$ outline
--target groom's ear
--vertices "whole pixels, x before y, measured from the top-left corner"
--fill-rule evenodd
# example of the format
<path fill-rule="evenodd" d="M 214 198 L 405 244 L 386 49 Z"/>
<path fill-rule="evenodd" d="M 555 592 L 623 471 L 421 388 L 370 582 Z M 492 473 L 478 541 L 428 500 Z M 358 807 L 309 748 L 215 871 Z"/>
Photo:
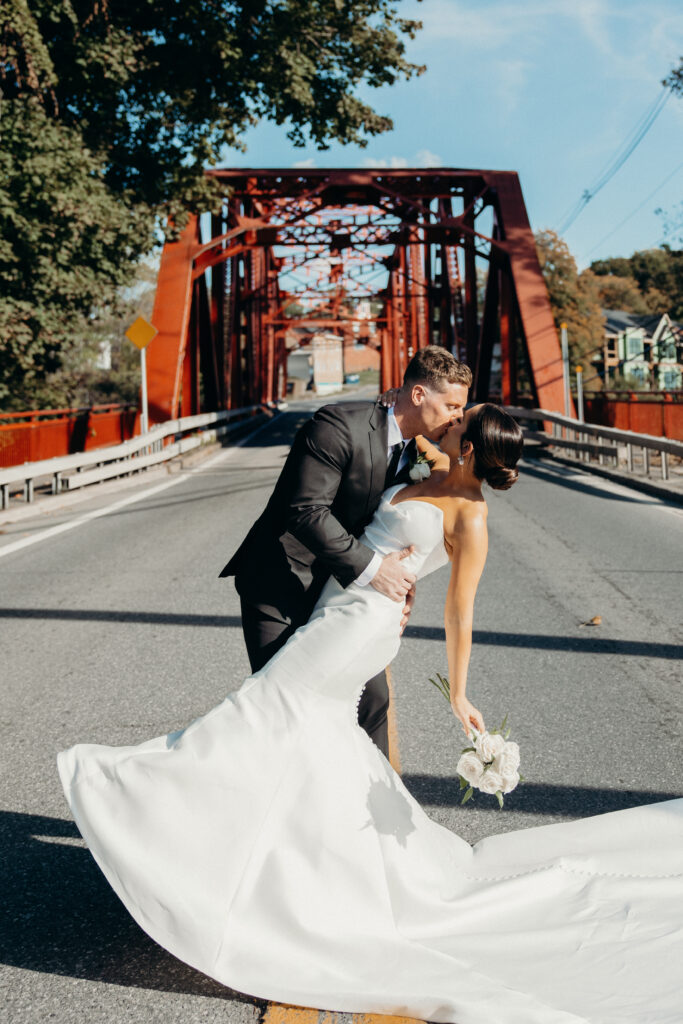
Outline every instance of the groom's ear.
<path fill-rule="evenodd" d="M 414 384 L 411 390 L 411 400 L 414 405 L 420 405 L 427 394 L 425 387 L 421 384 Z"/>

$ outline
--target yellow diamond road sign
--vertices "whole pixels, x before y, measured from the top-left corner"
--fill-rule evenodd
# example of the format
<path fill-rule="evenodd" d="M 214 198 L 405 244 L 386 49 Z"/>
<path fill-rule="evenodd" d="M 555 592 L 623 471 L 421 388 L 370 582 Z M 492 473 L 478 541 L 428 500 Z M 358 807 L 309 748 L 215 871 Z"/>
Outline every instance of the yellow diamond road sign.
<path fill-rule="evenodd" d="M 145 349 L 158 332 L 155 327 L 140 316 L 136 320 L 128 329 L 125 333 L 131 342 L 140 350 Z"/>

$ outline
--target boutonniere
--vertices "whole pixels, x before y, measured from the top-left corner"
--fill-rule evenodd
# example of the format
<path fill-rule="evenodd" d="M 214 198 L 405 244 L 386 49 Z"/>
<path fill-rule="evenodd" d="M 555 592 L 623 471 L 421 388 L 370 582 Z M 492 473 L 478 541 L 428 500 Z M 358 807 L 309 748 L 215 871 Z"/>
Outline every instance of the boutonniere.
<path fill-rule="evenodd" d="M 419 452 L 415 460 L 411 461 L 409 468 L 409 475 L 410 479 L 416 482 L 426 479 L 431 475 L 431 470 L 434 464 L 434 460 L 429 460 L 424 452 Z"/>

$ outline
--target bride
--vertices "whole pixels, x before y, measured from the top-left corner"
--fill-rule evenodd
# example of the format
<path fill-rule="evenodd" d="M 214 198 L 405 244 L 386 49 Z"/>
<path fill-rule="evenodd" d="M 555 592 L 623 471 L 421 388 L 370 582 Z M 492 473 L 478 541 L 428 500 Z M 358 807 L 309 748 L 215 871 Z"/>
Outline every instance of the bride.
<path fill-rule="evenodd" d="M 175 956 L 232 988 L 263 999 L 336 1011 L 394 1014 L 456 1024 L 681 1024 L 680 968 L 683 951 L 683 799 L 495 836 L 471 846 L 429 818 L 358 723 L 355 712 L 365 681 L 391 661 L 399 648 L 401 606 L 370 587 L 342 587 L 332 578 L 327 583 L 310 619 L 268 663 L 214 709 L 181 731 L 126 748 L 79 744 L 57 757 L 61 780 L 78 827 L 108 881 L 140 926 Z M 389 487 L 361 541 L 382 555 L 413 545 L 409 568 L 420 578 L 451 561 L 445 617 L 452 708 L 466 732 L 485 723 L 466 695 L 474 596 L 487 554 L 486 511 L 482 482 L 504 490 L 514 482 L 522 445 L 519 427 L 501 409 L 486 403 L 468 410 L 462 422 L 451 426 L 438 451 L 420 439 L 420 447 L 434 464 L 431 476 L 420 484 Z"/>

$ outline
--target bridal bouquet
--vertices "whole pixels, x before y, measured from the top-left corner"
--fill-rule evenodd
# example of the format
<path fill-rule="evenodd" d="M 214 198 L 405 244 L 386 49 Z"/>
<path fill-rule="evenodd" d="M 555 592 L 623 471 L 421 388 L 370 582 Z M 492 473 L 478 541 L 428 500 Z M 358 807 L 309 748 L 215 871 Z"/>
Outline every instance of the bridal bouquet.
<path fill-rule="evenodd" d="M 465 790 L 461 803 L 466 803 L 473 795 L 475 789 L 486 794 L 495 795 L 502 810 L 504 803 L 504 795 L 512 791 L 523 778 L 519 771 L 520 755 L 518 743 L 507 740 L 510 734 L 506 715 L 501 727 L 481 733 L 472 729 L 472 745 L 463 749 L 457 765 L 461 790 Z M 437 673 L 438 682 L 430 678 L 430 682 L 450 701 L 450 687 L 448 679 Z"/>

